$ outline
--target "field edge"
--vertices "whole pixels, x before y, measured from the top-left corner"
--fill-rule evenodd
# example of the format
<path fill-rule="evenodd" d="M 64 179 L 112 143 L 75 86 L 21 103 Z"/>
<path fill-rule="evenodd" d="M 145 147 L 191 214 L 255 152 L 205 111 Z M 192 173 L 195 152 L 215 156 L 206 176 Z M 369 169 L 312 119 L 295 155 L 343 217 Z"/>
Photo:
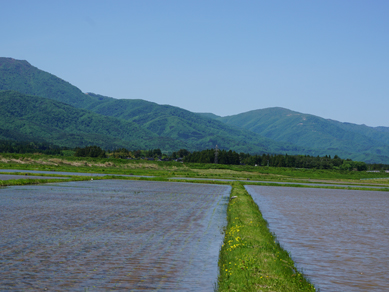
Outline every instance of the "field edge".
<path fill-rule="evenodd" d="M 218 291 L 316 291 L 315 287 L 308 280 L 295 266 L 288 252 L 283 249 L 277 240 L 274 234 L 270 232 L 267 221 L 263 217 L 258 206 L 244 187 L 244 183 L 240 182 L 233 182 L 227 212 L 227 224 L 224 241 L 219 256 L 219 264 Z"/>

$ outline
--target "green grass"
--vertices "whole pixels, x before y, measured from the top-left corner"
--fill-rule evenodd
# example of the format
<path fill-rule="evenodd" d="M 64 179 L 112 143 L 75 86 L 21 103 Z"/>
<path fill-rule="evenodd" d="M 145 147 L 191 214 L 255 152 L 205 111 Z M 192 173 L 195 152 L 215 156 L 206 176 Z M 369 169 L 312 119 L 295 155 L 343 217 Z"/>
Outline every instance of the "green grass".
<path fill-rule="evenodd" d="M 77 176 L 66 179 L 41 179 L 25 178 L 21 179 L 5 180 L 6 181 L 0 180 L 0 187 L 12 186 L 19 185 L 24 185 L 39 184 L 48 183 L 63 182 L 76 181 L 80 181 L 91 180 L 91 177 L 81 176 L 83 177 Z"/>
<path fill-rule="evenodd" d="M 389 173 L 368 173 L 364 171 L 352 171 L 286 168 L 245 166 L 235 165 L 204 164 L 194 163 L 164 162 L 141 160 L 133 160 L 109 158 L 91 158 L 81 157 L 27 154 L 8 154 L 2 153 L 0 156 L 0 168 L 9 169 L 41 170 L 75 172 L 124 174 L 145 175 L 165 177 L 178 177 L 216 179 L 251 180 L 266 181 L 270 182 L 274 181 L 283 182 L 307 183 L 315 181 L 315 183 L 355 183 L 369 185 L 389 185 Z M 374 179 L 377 178 L 388 178 L 388 180 L 384 180 L 369 182 L 360 179 Z"/>
<path fill-rule="evenodd" d="M 325 169 L 301 169 L 282 167 L 266 167 L 261 166 L 257 167 L 252 166 L 211 164 L 191 163 L 185 163 L 190 169 L 203 170 L 230 170 L 240 172 L 247 172 L 246 177 L 253 178 L 259 175 L 264 175 L 270 179 L 275 178 L 278 180 L 285 178 L 293 179 L 297 178 L 302 179 L 327 179 L 350 180 L 354 179 L 358 180 L 368 178 L 389 177 L 389 174 L 383 173 L 368 173 L 364 171 L 327 170 Z"/>
<path fill-rule="evenodd" d="M 48 171 L 56 171 L 88 173 L 95 173 L 126 174 L 162 176 L 173 176 L 176 174 L 179 176 L 193 172 L 181 163 L 173 161 L 171 162 L 165 162 L 141 160 L 133 160 L 109 158 L 72 157 L 67 157 L 48 155 L 22 154 L 10 154 L 2 153 L 0 156 L 0 168 L 5 169 L 37 170 Z"/>
<path fill-rule="evenodd" d="M 374 191 L 383 191 L 388 192 L 389 190 L 389 186 L 388 188 L 384 187 L 377 188 L 373 187 L 372 188 L 366 187 L 359 187 L 359 185 L 351 186 L 328 186 L 324 184 L 319 186 L 320 185 L 312 185 L 292 184 L 288 184 L 270 183 L 272 182 L 266 183 L 256 183 L 254 182 L 250 183 L 246 183 L 246 182 L 243 184 L 248 185 L 255 185 L 268 186 L 283 187 L 287 187 L 308 188 L 315 188 L 328 189 L 353 190 Z M 366 186 L 365 184 L 362 186 Z"/>
<path fill-rule="evenodd" d="M 244 188 L 243 184 L 239 182 L 233 182 L 231 196 L 238 196 L 234 199 L 231 199 L 228 206 L 227 215 L 228 224 L 226 229 L 224 243 L 220 252 L 219 263 L 220 275 L 218 281 L 219 291 L 315 291 L 314 286 L 308 282 L 302 273 L 297 270 L 287 251 L 283 250 L 272 233 L 268 229 L 267 222 L 263 218 L 257 206 L 251 197 Z"/>

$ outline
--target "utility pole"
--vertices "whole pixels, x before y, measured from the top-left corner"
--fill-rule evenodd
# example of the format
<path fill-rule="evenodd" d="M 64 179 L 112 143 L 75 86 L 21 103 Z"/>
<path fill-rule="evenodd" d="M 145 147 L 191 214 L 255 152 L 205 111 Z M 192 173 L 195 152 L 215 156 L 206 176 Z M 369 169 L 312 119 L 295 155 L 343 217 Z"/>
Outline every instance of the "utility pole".
<path fill-rule="evenodd" d="M 215 162 L 213 163 L 218 164 L 218 152 L 219 150 L 217 145 L 216 144 L 215 151 Z"/>

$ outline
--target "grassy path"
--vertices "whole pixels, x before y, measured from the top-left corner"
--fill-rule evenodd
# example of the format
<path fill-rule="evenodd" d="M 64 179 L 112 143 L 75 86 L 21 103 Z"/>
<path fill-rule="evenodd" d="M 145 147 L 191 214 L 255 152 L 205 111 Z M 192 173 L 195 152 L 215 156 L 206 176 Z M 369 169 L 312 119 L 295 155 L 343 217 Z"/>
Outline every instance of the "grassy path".
<path fill-rule="evenodd" d="M 69 179 L 37 179 L 31 178 L 21 179 L 3 180 L 5 181 L 0 180 L 0 187 L 12 186 L 21 185 L 30 185 L 35 184 L 52 183 L 61 182 L 78 181 L 91 180 L 91 177 L 82 176 L 72 176 L 74 177 L 69 177 Z"/>
<path fill-rule="evenodd" d="M 263 218 L 257 206 L 245 189 L 243 184 L 239 182 L 233 182 L 231 196 L 237 196 L 237 198 L 231 199 L 227 211 L 227 218 L 228 222 L 223 246 L 220 253 L 219 262 L 220 275 L 218 279 L 219 291 L 315 291 L 314 286 L 308 282 L 300 272 L 295 267 L 288 253 L 282 249 L 267 227 L 267 223 Z"/>

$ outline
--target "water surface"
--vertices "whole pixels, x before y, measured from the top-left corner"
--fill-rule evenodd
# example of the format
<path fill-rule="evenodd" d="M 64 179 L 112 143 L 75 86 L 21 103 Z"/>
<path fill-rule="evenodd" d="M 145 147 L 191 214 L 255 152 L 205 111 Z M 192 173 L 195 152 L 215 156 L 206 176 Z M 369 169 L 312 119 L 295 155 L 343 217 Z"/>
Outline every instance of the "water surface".
<path fill-rule="evenodd" d="M 212 291 L 218 275 L 218 255 L 223 238 L 222 229 L 226 222 L 226 207 L 231 186 L 204 185 L 200 184 L 112 180 L 73 182 L 30 186 L 0 188 L 0 291 L 46 290 L 55 291 L 106 291 L 111 290 L 132 291 L 149 290 L 180 291 Z"/>
<path fill-rule="evenodd" d="M 256 186 L 246 186 L 268 223 L 271 231 L 275 233 L 282 246 L 291 253 L 293 259 L 320 291 L 388 291 L 389 283 L 389 231 L 388 227 L 389 219 L 389 193 L 385 192 L 295 188 Z"/>

